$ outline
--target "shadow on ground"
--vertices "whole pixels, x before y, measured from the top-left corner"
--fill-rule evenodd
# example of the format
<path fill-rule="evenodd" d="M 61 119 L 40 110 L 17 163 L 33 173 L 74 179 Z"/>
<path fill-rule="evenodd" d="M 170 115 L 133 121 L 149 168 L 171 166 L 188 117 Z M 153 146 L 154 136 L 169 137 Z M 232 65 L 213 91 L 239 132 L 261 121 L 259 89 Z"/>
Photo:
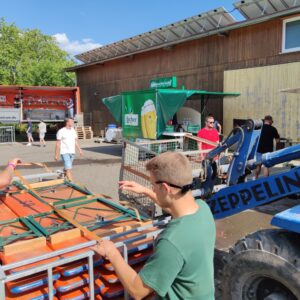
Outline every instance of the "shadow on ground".
<path fill-rule="evenodd" d="M 116 144 L 118 145 L 105 145 L 97 147 L 84 147 L 83 150 L 86 151 L 94 152 L 104 154 L 121 157 L 122 155 L 122 145 Z"/>
<path fill-rule="evenodd" d="M 278 213 L 288 209 L 297 205 L 300 203 L 300 198 L 297 198 L 296 196 L 292 198 L 286 198 L 269 203 L 268 204 L 257 207 L 254 209 L 255 211 L 263 213 L 274 216 L 275 215 Z"/>

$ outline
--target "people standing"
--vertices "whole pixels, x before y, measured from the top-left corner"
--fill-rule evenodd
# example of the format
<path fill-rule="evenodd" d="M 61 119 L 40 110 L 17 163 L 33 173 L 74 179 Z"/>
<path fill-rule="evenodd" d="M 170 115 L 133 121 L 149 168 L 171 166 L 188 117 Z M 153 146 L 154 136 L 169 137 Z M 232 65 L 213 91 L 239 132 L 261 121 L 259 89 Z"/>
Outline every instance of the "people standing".
<path fill-rule="evenodd" d="M 197 137 L 202 138 L 217 144 L 218 142 L 219 144 L 219 133 L 214 127 L 214 123 L 215 121 L 213 116 L 207 116 L 205 120 L 205 127 L 198 131 Z M 217 146 L 203 142 L 198 142 L 198 147 L 200 151 L 207 150 L 211 150 L 215 148 Z M 200 158 L 202 161 L 205 157 L 207 153 L 200 152 Z"/>
<path fill-rule="evenodd" d="M 212 214 L 207 204 L 202 200 L 195 201 L 191 191 L 193 178 L 191 165 L 186 157 L 177 152 L 166 152 L 152 159 L 146 164 L 146 168 L 149 173 L 152 190 L 130 181 L 119 182 L 121 189 L 147 196 L 171 215 L 172 219 L 155 241 L 154 253 L 149 259 L 138 274 L 124 259 L 122 255 L 112 242 L 104 239 L 92 249 L 111 262 L 118 277 L 124 287 L 134 299 L 142 299 L 154 292 L 156 293 L 156 299 L 168 299 L 177 300 L 181 299 L 200 300 L 214 300 L 214 278 L 213 263 L 216 229 Z"/>
<path fill-rule="evenodd" d="M 42 121 L 44 120 L 40 120 L 40 123 L 38 125 L 39 135 L 40 143 L 40 147 L 46 147 L 45 136 L 45 135 L 47 131 L 47 125 Z"/>
<path fill-rule="evenodd" d="M 55 150 L 55 160 L 57 161 L 59 158 L 59 153 L 64 163 L 64 169 L 65 175 L 69 181 L 73 181 L 71 170 L 72 170 L 72 166 L 75 155 L 75 148 L 77 148 L 80 154 L 80 155 L 84 155 L 79 145 L 78 140 L 77 134 L 74 128 L 74 120 L 71 118 L 67 118 L 65 122 L 65 127 L 61 128 L 57 133 L 57 140 Z"/>
<path fill-rule="evenodd" d="M 33 141 L 34 142 L 32 134 L 33 134 L 33 125 L 30 118 L 27 118 L 28 126 L 26 133 L 27 135 L 28 141 L 27 146 L 32 146 Z"/>
<path fill-rule="evenodd" d="M 74 102 L 72 98 L 69 98 L 68 102 L 67 103 L 67 116 L 68 118 L 72 118 L 73 120 L 74 116 Z"/>
<path fill-rule="evenodd" d="M 273 125 L 272 127 L 273 121 L 273 120 L 272 116 L 268 115 L 264 117 L 264 123 L 262 128 L 259 142 L 257 150 L 256 158 L 257 162 L 260 162 L 261 162 L 262 156 L 264 153 L 273 152 L 274 150 L 274 139 L 277 143 L 278 142 L 280 137 L 277 130 Z M 257 179 L 259 176 L 261 171 L 262 165 L 261 163 L 257 165 L 255 177 Z M 263 173 L 265 177 L 269 176 L 269 168 L 265 167 L 263 169 Z"/>

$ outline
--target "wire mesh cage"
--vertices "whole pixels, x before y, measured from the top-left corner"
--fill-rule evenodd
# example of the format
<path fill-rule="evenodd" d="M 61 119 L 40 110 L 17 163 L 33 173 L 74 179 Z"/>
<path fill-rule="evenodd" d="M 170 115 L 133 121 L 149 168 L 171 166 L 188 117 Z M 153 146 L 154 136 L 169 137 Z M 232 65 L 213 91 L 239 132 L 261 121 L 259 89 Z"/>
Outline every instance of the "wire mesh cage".
<path fill-rule="evenodd" d="M 200 151 L 198 148 L 199 138 L 189 135 L 183 137 L 178 139 L 169 139 L 165 140 L 133 142 L 128 141 L 124 141 L 123 146 L 122 162 L 120 174 L 120 180 L 134 181 L 148 188 L 151 188 L 149 174 L 146 169 L 146 165 L 149 160 L 162 153 L 170 151 L 180 153 L 188 158 L 191 164 L 193 172 L 193 177 L 197 177 L 201 180 L 205 180 L 205 169 L 203 166 L 203 161 L 201 156 L 202 152 L 207 154 L 208 150 L 204 150 Z M 161 210 L 147 197 L 143 195 L 138 195 L 131 192 L 120 190 L 119 195 L 121 201 L 127 202 L 137 208 L 142 213 L 152 218 L 157 215 L 161 215 Z"/>
<path fill-rule="evenodd" d="M 1 126 L 0 129 L 0 143 L 14 143 L 15 141 L 15 127 L 13 126 Z"/>

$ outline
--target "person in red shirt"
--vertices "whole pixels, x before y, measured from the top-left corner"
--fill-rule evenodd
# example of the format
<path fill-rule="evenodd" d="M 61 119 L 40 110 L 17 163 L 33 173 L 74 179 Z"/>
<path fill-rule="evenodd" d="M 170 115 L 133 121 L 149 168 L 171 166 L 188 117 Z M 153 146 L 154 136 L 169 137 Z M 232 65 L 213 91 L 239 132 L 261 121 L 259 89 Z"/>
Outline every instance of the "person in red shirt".
<path fill-rule="evenodd" d="M 218 131 L 214 128 L 214 117 L 210 115 L 211 116 L 207 116 L 205 120 L 205 127 L 200 130 L 199 131 L 197 135 L 200 138 L 202 138 L 215 143 L 219 143 L 219 135 Z M 198 145 L 200 151 L 203 150 L 210 150 L 215 148 L 215 146 L 203 142 L 199 142 Z M 200 159 L 203 160 L 205 158 L 206 154 L 207 153 L 201 153 L 200 155 Z"/>

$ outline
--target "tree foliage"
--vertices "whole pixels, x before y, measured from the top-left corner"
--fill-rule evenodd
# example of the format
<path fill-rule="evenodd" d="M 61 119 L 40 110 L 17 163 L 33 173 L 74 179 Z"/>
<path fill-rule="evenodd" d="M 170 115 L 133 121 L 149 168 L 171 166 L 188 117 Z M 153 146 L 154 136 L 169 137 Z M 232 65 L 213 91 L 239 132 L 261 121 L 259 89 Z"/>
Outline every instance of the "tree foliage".
<path fill-rule="evenodd" d="M 0 19 L 0 84 L 21 84 L 26 85 L 69 86 L 75 85 L 74 74 L 66 73 L 64 69 L 75 65 L 75 61 L 64 51 L 60 49 L 53 37 L 44 34 L 38 29 L 27 30 L 22 30 L 15 25 L 7 23 L 4 19 Z"/>

